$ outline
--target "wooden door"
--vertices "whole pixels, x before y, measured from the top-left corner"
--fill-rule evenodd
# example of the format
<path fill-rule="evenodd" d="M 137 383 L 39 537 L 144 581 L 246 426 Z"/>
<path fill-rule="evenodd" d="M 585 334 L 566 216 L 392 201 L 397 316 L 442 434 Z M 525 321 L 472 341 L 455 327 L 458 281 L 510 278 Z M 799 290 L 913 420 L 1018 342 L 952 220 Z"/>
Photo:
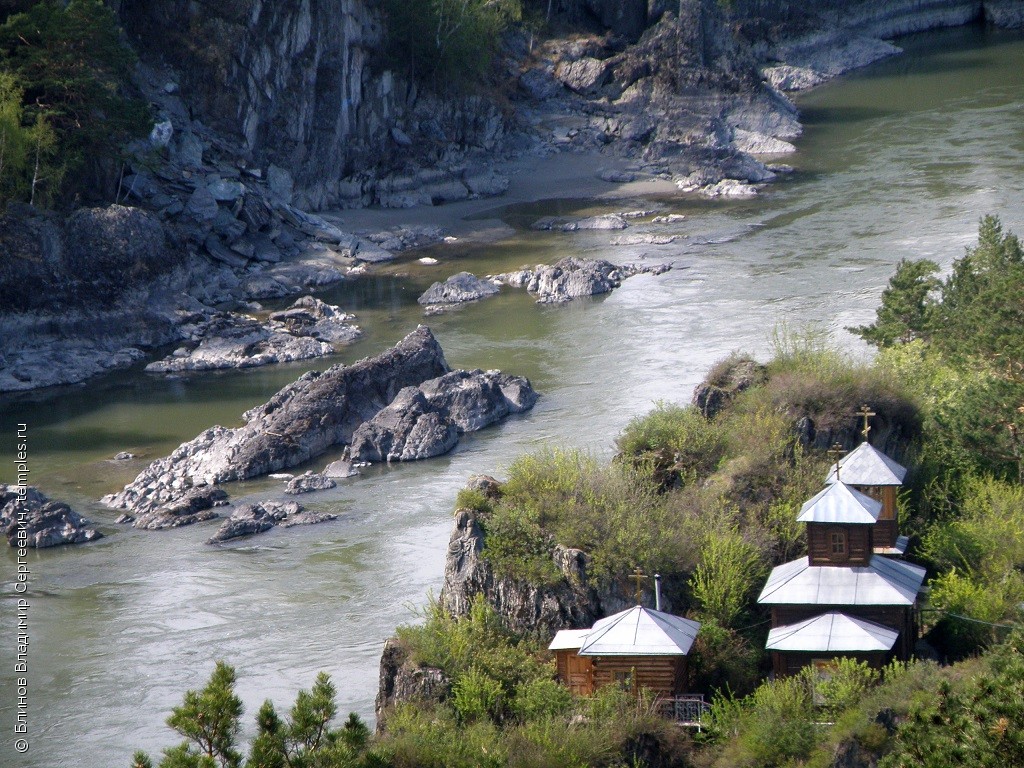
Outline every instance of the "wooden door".
<path fill-rule="evenodd" d="M 594 691 L 593 679 L 593 666 L 590 659 L 573 654 L 569 654 L 567 658 L 567 684 L 571 693 L 578 695 L 589 695 Z"/>

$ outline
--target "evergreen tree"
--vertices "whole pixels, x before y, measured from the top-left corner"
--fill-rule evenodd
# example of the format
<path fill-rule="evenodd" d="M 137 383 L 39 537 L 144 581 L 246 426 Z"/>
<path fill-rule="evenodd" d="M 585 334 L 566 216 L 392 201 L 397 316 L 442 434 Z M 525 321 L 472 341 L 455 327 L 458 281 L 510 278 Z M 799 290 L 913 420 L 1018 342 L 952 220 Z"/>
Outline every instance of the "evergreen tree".
<path fill-rule="evenodd" d="M 173 710 L 166 723 L 188 740 L 167 753 L 159 768 L 213 768 L 218 765 L 222 768 L 240 768 L 242 757 L 235 747 L 244 705 L 234 692 L 236 678 L 235 669 L 223 662 L 218 662 L 207 686 L 200 691 L 190 690 L 186 692 L 183 704 Z"/>
<path fill-rule="evenodd" d="M 930 312 L 935 304 L 932 295 L 940 286 L 940 281 L 934 276 L 938 271 L 938 265 L 928 260 L 909 261 L 904 259 L 899 262 L 895 273 L 882 293 L 880 305 L 876 311 L 876 319 L 874 324 L 847 329 L 875 346 L 886 347 L 898 343 L 905 343 L 914 339 L 928 336 L 928 324 Z"/>

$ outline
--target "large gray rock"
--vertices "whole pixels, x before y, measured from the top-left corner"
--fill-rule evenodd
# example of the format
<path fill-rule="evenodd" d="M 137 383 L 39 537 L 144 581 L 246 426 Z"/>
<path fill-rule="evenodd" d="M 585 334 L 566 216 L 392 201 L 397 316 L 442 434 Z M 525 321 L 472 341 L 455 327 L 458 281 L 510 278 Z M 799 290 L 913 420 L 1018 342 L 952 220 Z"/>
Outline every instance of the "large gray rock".
<path fill-rule="evenodd" d="M 307 471 L 307 472 L 297 476 L 288 481 L 285 491 L 288 494 L 295 495 L 318 491 L 332 489 L 338 484 L 332 478 L 322 474 Z"/>
<path fill-rule="evenodd" d="M 730 402 L 739 394 L 752 386 L 763 383 L 766 379 L 766 370 L 764 366 L 747 357 L 739 357 L 715 366 L 707 378 L 695 388 L 692 401 L 698 410 L 708 419 L 714 418 Z"/>
<path fill-rule="evenodd" d="M 461 272 L 442 282 L 435 282 L 418 298 L 418 303 L 422 305 L 435 305 L 456 304 L 474 301 L 495 295 L 499 292 L 499 288 L 492 282 L 478 278 L 469 272 Z"/>
<path fill-rule="evenodd" d="M 417 460 L 444 454 L 455 446 L 460 434 L 481 429 L 514 413 L 520 413 L 533 407 L 538 397 L 527 379 L 495 371 L 455 371 L 402 391 L 390 405 L 355 431 L 350 448 L 353 459 L 372 462 Z"/>
<path fill-rule="evenodd" d="M 576 298 L 609 292 L 620 285 L 622 280 L 640 273 L 660 274 L 670 268 L 666 265 L 638 267 L 634 265 L 617 266 L 605 260 L 583 259 L 575 257 L 567 257 L 550 266 L 539 266 L 526 285 L 528 292 L 538 295 L 538 303 L 562 303 Z"/>
<path fill-rule="evenodd" d="M 146 365 L 146 371 L 160 373 L 257 367 L 270 364 L 294 361 L 330 355 L 334 350 L 331 344 L 306 336 L 300 336 L 262 324 L 254 319 L 234 314 L 224 314 L 213 320 L 205 330 L 203 337 L 192 349 L 181 348 L 162 360 Z"/>
<path fill-rule="evenodd" d="M 16 485 L 0 485 L 0 528 L 12 547 L 46 548 L 68 544 L 78 544 L 102 538 L 102 533 L 87 526 L 89 521 L 82 517 L 63 502 L 50 500 L 35 487 L 27 486 L 23 496 Z"/>
<path fill-rule="evenodd" d="M 380 666 L 378 693 L 375 702 L 375 712 L 378 732 L 386 731 L 386 722 L 391 710 L 396 704 L 408 702 L 421 704 L 440 703 L 448 699 L 451 694 L 451 682 L 442 669 L 415 664 L 410 658 L 406 648 L 395 638 L 390 638 L 385 644 L 381 659 Z"/>
<path fill-rule="evenodd" d="M 421 326 L 391 349 L 348 366 L 336 365 L 323 372 L 308 372 L 273 396 L 268 402 L 245 413 L 245 425 L 231 430 L 217 425 L 176 449 L 170 456 L 155 461 L 120 492 L 103 498 L 112 507 L 145 512 L 178 500 L 193 486 L 208 485 L 260 476 L 305 463 L 335 446 L 349 442 L 355 429 L 391 402 L 401 389 L 442 375 L 450 370 L 439 345 L 428 328 Z"/>
<path fill-rule="evenodd" d="M 562 61 L 555 67 L 555 75 L 566 87 L 575 92 L 584 94 L 594 92 L 610 80 L 610 69 L 609 62 L 587 57 L 574 61 Z"/>

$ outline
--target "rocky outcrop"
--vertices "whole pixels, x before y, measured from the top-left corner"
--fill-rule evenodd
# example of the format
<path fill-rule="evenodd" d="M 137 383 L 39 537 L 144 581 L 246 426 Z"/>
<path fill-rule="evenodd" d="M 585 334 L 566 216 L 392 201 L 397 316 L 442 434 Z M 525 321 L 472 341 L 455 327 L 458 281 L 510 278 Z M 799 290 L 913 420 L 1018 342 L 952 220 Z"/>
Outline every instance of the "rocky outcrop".
<path fill-rule="evenodd" d="M 309 512 L 296 502 L 280 503 L 266 501 L 253 504 L 245 505 L 236 509 L 222 525 L 215 535 L 208 540 L 206 544 L 217 544 L 234 539 L 265 532 L 279 525 L 286 528 L 297 525 L 308 525 L 334 520 L 338 517 L 334 514 Z"/>
<path fill-rule="evenodd" d="M 210 486 L 197 486 L 188 489 L 167 503 L 147 509 L 132 520 L 134 527 L 147 530 L 159 530 L 179 527 L 216 518 L 220 515 L 213 508 L 227 505 L 227 493 L 221 489 Z"/>
<path fill-rule="evenodd" d="M 692 402 L 705 418 L 712 419 L 721 411 L 740 393 L 753 386 L 763 383 L 767 377 L 765 367 L 751 358 L 737 356 L 715 366 L 706 378 L 694 390 Z"/>
<path fill-rule="evenodd" d="M 0 529 L 12 547 L 48 548 L 62 545 L 83 543 L 102 538 L 102 534 L 95 529 L 87 527 L 90 522 L 82 517 L 63 502 L 51 500 L 34 487 L 27 486 L 22 490 L 17 486 L 0 484 Z"/>
<path fill-rule="evenodd" d="M 565 219 L 558 217 L 545 217 L 531 224 L 531 229 L 546 231 L 557 231 L 570 232 L 584 230 L 619 230 L 628 228 L 628 224 L 623 216 L 616 214 L 604 214 L 580 219 Z"/>
<path fill-rule="evenodd" d="M 538 296 L 538 303 L 562 303 L 576 298 L 609 292 L 620 285 L 624 279 L 642 273 L 660 274 L 669 269 L 666 264 L 653 267 L 629 265 L 618 266 L 604 260 L 585 259 L 574 257 L 567 257 L 550 266 L 540 266 L 533 273 L 526 285 L 527 291 Z"/>
<path fill-rule="evenodd" d="M 417 300 L 420 305 L 452 305 L 475 301 L 495 295 L 499 292 L 499 288 L 492 282 L 480 279 L 468 272 L 461 272 L 442 282 L 435 282 Z"/>
<path fill-rule="evenodd" d="M 296 336 L 306 336 L 323 341 L 335 343 L 346 343 L 356 340 L 361 334 L 361 330 L 350 322 L 355 319 L 354 315 L 344 313 L 339 307 L 327 304 L 321 300 L 311 296 L 304 296 L 295 301 L 288 309 L 272 313 L 269 319 L 276 327 Z"/>
<path fill-rule="evenodd" d="M 459 435 L 481 429 L 512 414 L 525 412 L 536 403 L 537 395 L 527 379 L 494 371 L 456 371 L 401 391 L 392 403 L 354 432 L 350 448 L 353 459 L 370 462 L 419 460 L 446 453 L 456 445 Z"/>
<path fill-rule="evenodd" d="M 439 600 L 444 609 L 455 616 L 467 615 L 476 596 L 482 594 L 514 631 L 549 637 L 560 629 L 588 627 L 603 616 L 601 595 L 589 582 L 586 575 L 586 554 L 578 550 L 556 547 L 552 555 L 565 580 L 555 587 L 539 586 L 508 578 L 497 577 L 489 563 L 482 556 L 485 534 L 474 512 L 465 508 L 456 512 L 446 560 L 444 583 Z"/>
<path fill-rule="evenodd" d="M 428 703 L 441 703 L 451 696 L 451 681 L 443 671 L 437 668 L 419 665 L 411 660 L 406 649 L 397 638 L 390 638 L 385 644 L 380 664 L 378 693 L 375 702 L 375 711 L 378 733 L 385 730 L 387 717 L 392 707 L 397 703 L 407 702 Z"/>
<path fill-rule="evenodd" d="M 178 448 L 169 456 L 154 462 L 123 490 L 103 500 L 112 507 L 144 511 L 155 509 L 181 497 L 191 488 L 264 475 L 309 461 L 333 446 L 348 443 L 355 429 L 393 400 L 402 387 L 415 385 L 449 371 L 440 346 L 428 328 L 421 326 L 391 349 L 348 366 L 336 365 L 323 372 L 309 372 L 274 395 L 268 402 L 245 413 L 246 424 L 236 429 L 214 426 Z"/>
<path fill-rule="evenodd" d="M 309 471 L 297 476 L 289 480 L 284 493 L 295 495 L 331 489 L 336 487 L 337 483 L 330 477 L 324 474 L 314 473 Z"/>

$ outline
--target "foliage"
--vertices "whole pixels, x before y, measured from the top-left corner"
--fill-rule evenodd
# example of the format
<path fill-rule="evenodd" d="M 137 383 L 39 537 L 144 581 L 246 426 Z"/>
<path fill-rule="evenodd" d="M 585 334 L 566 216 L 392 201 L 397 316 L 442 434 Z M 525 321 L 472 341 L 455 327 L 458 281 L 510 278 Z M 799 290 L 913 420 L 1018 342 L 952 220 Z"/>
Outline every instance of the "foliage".
<path fill-rule="evenodd" d="M 906 343 L 929 334 L 929 314 L 934 306 L 933 295 L 941 285 L 935 275 L 939 269 L 938 265 L 928 260 L 909 261 L 904 259 L 897 264 L 896 271 L 881 295 L 881 303 L 876 312 L 876 320 L 872 325 L 848 329 L 876 347 L 887 347 L 899 343 Z"/>
<path fill-rule="evenodd" d="M 336 690 L 328 675 L 320 673 L 310 691 L 300 691 L 286 721 L 280 718 L 272 702 L 266 700 L 256 715 L 257 733 L 250 746 L 244 768 L 384 768 L 377 756 L 368 751 L 370 731 L 353 712 L 339 730 L 329 727 L 336 714 Z M 167 723 L 187 739 L 181 744 L 166 750 L 158 768 L 241 768 L 243 758 L 237 744 L 243 705 L 234 692 L 236 678 L 235 669 L 218 661 L 209 681 L 201 691 L 187 691 L 182 705 L 172 711 Z M 133 768 L 152 768 L 152 761 L 143 751 L 137 751 L 133 758 Z"/>
<path fill-rule="evenodd" d="M 880 676 L 877 670 L 871 668 L 866 662 L 848 658 L 840 657 L 823 672 L 810 667 L 805 667 L 802 674 L 805 684 L 811 689 L 815 707 L 828 719 L 834 719 L 845 710 L 853 706 L 872 688 L 879 682 Z"/>
<path fill-rule="evenodd" d="M 929 695 L 916 697 L 908 717 L 898 727 L 893 751 L 879 762 L 882 768 L 906 768 L 920 766 L 968 765 L 989 768 L 1024 764 L 1024 658 L 1021 654 L 1024 639 L 1017 631 L 1012 638 L 986 658 L 981 673 L 962 680 L 943 681 Z"/>
<path fill-rule="evenodd" d="M 631 420 L 617 442 L 620 454 L 635 467 L 648 470 L 661 485 L 679 487 L 688 485 L 709 474 L 715 469 L 725 450 L 720 431 L 711 428 L 697 409 L 659 402 L 651 413 Z"/>
<path fill-rule="evenodd" d="M 91 167 L 115 157 L 124 143 L 144 132 L 148 125 L 148 108 L 144 103 L 123 96 L 134 59 L 131 51 L 121 41 L 114 13 L 100 0 L 40 0 L 0 23 L 0 70 L 12 77 L 16 89 L 22 91 L 22 126 L 36 133 L 29 144 L 34 148 L 27 164 L 33 171 L 33 194 L 55 197 L 67 167 Z M 17 190 L 25 198 L 24 189 Z"/>
<path fill-rule="evenodd" d="M 437 88 L 469 85 L 486 79 L 504 29 L 522 17 L 521 0 L 427 0 L 421 3 L 411 3 L 406 0 L 385 0 L 384 9 L 386 20 L 386 61 L 401 62 L 407 76 Z"/>
<path fill-rule="evenodd" d="M 65 169 L 58 156 L 57 137 L 44 115 L 37 115 L 34 124 L 24 125 L 23 92 L 11 74 L 0 71 L 0 206 L 11 200 L 22 199 L 34 204 L 49 205 L 60 187 Z"/>
<path fill-rule="evenodd" d="M 704 540 L 700 552 L 700 563 L 693 572 L 691 579 L 691 588 L 698 605 L 700 618 L 712 620 L 721 627 L 730 628 L 746 613 L 752 601 L 753 593 L 759 588 L 766 573 L 764 556 L 758 547 L 744 539 L 737 527 L 726 528 Z"/>

